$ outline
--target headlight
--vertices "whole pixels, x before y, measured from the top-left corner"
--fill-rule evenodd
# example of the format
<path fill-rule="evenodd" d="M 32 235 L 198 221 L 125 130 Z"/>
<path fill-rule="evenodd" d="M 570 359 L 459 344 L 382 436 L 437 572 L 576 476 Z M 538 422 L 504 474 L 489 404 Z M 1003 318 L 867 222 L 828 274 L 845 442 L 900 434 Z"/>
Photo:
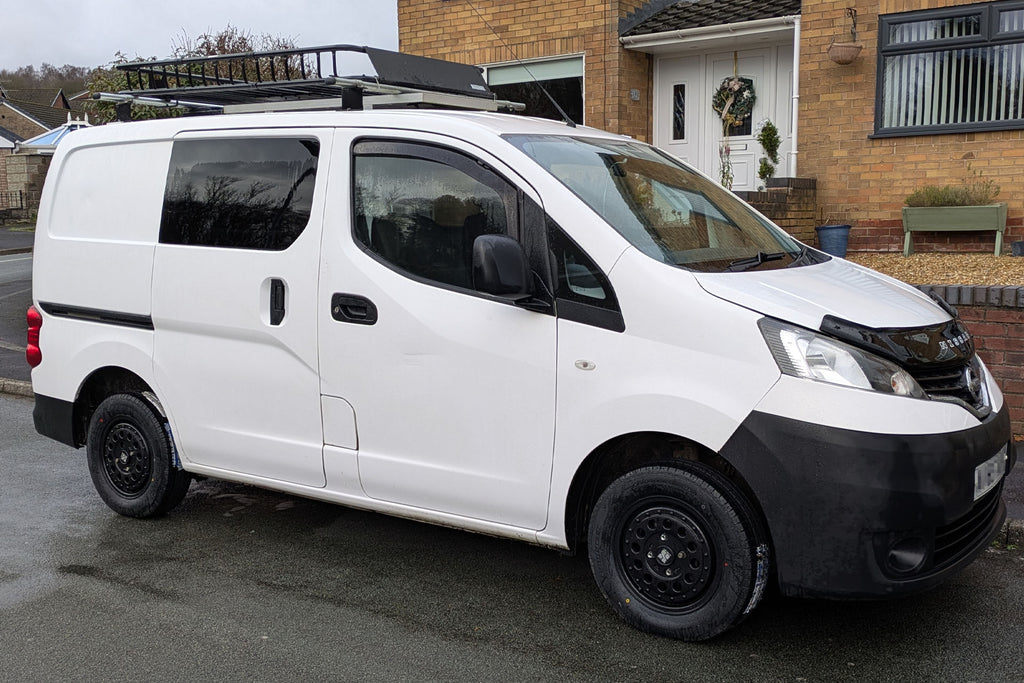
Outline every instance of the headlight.
<path fill-rule="evenodd" d="M 759 321 L 760 329 L 781 371 L 786 374 L 834 384 L 917 398 L 927 398 L 926 394 L 913 377 L 894 363 L 844 343 L 803 328 L 788 325 L 776 320 L 764 318 Z"/>

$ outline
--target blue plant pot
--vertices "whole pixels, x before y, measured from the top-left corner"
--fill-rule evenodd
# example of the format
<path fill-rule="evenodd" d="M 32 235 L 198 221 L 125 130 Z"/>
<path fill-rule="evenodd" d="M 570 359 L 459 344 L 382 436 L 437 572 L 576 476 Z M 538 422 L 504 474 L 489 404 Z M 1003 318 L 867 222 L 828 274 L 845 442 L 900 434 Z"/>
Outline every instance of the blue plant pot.
<path fill-rule="evenodd" d="M 826 253 L 838 257 L 845 258 L 847 251 L 849 232 L 852 227 L 848 224 L 836 224 L 819 226 L 815 228 L 818 238 L 820 249 Z"/>

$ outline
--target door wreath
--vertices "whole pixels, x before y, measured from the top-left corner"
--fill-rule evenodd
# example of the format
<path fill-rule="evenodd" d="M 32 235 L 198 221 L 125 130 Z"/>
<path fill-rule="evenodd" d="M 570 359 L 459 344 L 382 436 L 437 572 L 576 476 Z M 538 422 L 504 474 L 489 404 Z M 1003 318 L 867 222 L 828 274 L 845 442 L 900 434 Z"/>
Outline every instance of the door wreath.
<path fill-rule="evenodd" d="M 713 96 L 712 106 L 723 122 L 723 130 L 728 135 L 728 129 L 739 125 L 752 114 L 756 98 L 752 80 L 735 76 L 730 76 L 725 78 Z"/>

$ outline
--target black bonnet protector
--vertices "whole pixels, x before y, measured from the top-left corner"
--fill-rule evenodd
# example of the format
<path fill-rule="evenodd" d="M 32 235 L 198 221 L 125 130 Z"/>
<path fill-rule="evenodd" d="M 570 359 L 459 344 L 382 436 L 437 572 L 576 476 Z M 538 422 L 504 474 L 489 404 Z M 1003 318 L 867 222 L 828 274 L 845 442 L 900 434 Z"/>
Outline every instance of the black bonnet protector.
<path fill-rule="evenodd" d="M 971 335 L 955 313 L 951 311 L 953 319 L 939 324 L 917 328 L 872 328 L 831 316 L 824 316 L 820 327 L 821 331 L 838 339 L 892 361 L 904 368 L 912 376 L 931 399 L 956 402 L 982 420 L 992 412 Z"/>
<path fill-rule="evenodd" d="M 964 366 L 974 356 L 975 350 L 972 338 L 957 316 L 944 323 L 918 328 L 872 328 L 828 315 L 823 318 L 820 328 L 822 332 L 862 349 L 893 361 L 912 372 L 916 369 L 928 369 L 947 366 Z"/>

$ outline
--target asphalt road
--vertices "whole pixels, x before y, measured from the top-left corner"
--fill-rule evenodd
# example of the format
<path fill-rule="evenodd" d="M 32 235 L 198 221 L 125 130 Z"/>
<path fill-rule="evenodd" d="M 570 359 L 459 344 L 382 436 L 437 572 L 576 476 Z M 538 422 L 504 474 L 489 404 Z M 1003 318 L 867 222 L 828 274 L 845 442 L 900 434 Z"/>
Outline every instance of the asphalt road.
<path fill-rule="evenodd" d="M 83 454 L 37 436 L 31 427 L 31 400 L 0 395 L 0 678 L 7 680 L 417 680 L 796 680 L 1024 680 L 1024 550 L 990 552 L 935 592 L 894 602 L 856 603 L 792 600 L 770 595 L 742 627 L 708 644 L 692 645 L 645 635 L 618 622 L 597 592 L 584 559 L 512 542 L 366 513 L 223 482 L 195 482 L 183 505 L 161 520 L 131 520 L 111 513 L 92 490 Z"/>
<path fill-rule="evenodd" d="M 0 378 L 28 380 L 30 370 L 25 360 L 26 326 L 25 314 L 32 301 L 31 293 L 32 257 L 30 253 L 10 255 L 0 255 Z"/>

